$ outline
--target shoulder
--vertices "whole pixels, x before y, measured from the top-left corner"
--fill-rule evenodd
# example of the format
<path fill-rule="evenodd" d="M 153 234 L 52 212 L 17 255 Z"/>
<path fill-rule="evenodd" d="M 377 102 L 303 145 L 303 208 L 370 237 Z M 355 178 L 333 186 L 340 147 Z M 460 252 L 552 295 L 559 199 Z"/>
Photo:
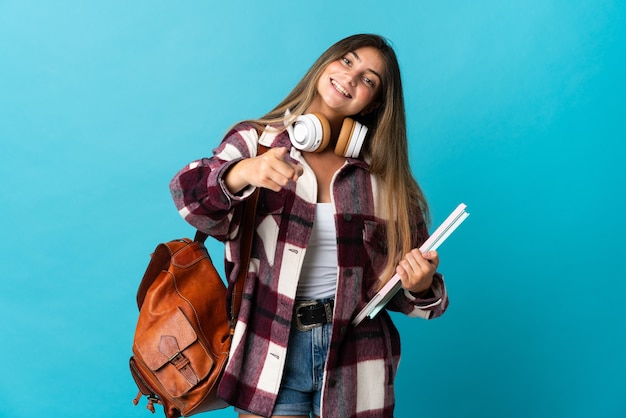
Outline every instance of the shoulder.
<path fill-rule="evenodd" d="M 258 134 L 259 130 L 257 129 L 257 125 L 250 121 L 241 121 L 236 123 L 227 130 L 225 137 L 230 137 L 236 135 L 245 135 L 243 136 L 254 135 L 258 138 Z"/>

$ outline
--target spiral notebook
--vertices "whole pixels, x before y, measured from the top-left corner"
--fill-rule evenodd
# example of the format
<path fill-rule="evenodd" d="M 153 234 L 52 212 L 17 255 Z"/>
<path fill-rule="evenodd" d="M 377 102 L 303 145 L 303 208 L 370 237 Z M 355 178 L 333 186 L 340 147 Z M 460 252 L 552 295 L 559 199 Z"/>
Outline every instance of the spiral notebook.
<path fill-rule="evenodd" d="M 457 207 L 434 232 L 420 248 L 421 253 L 436 250 L 469 215 L 466 211 L 466 205 L 461 202 Z M 399 276 L 396 274 L 378 291 L 367 305 L 360 311 L 352 322 L 352 325 L 356 326 L 366 317 L 374 318 L 400 289 L 402 284 Z"/>

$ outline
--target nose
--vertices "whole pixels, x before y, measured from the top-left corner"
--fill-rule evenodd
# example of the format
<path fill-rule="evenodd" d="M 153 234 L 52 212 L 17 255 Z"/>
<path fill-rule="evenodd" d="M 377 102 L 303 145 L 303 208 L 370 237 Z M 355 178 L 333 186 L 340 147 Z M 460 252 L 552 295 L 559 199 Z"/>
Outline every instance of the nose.
<path fill-rule="evenodd" d="M 355 74 L 357 73 L 353 71 L 349 71 L 347 75 L 348 75 L 348 81 L 351 86 L 356 86 L 357 82 L 358 74 Z"/>

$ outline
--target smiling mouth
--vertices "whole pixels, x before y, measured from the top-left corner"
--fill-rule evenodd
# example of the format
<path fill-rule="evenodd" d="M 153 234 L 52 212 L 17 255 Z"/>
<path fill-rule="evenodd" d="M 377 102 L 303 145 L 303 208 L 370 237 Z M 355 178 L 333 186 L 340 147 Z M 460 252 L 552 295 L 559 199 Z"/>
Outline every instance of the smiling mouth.
<path fill-rule="evenodd" d="M 331 83 L 336 90 L 343 95 L 348 98 L 352 98 L 352 96 L 348 93 L 349 92 L 342 87 L 338 82 L 333 79 L 331 79 Z"/>

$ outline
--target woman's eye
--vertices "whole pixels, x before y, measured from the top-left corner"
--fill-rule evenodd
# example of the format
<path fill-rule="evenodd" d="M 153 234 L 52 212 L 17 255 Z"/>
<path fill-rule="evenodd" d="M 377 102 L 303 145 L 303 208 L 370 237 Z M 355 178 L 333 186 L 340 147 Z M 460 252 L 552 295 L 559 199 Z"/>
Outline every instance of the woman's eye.
<path fill-rule="evenodd" d="M 342 60 L 342 61 L 344 64 L 349 66 L 351 63 L 351 62 L 347 57 L 343 57 Z"/>
<path fill-rule="evenodd" d="M 374 84 L 372 80 L 371 79 L 367 77 L 363 77 L 363 81 L 368 85 L 372 87 L 374 87 Z"/>

